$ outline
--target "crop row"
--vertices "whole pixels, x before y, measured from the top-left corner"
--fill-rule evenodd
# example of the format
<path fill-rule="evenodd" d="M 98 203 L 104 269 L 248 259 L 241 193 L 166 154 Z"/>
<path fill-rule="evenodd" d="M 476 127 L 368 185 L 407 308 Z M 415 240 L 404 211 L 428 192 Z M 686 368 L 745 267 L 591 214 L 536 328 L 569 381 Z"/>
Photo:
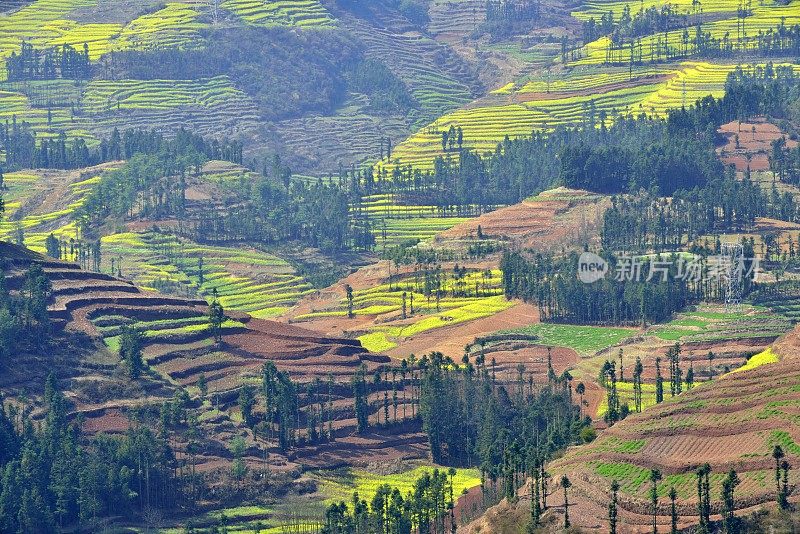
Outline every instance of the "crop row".
<path fill-rule="evenodd" d="M 219 6 L 236 15 L 249 24 L 263 26 L 283 25 L 288 26 L 311 27 L 328 27 L 333 25 L 333 17 L 322 5 L 318 0 L 224 0 Z"/>
<path fill-rule="evenodd" d="M 665 73 L 666 80 L 653 79 L 654 69 L 650 66 L 635 66 L 629 76 L 631 84 L 627 87 L 612 79 L 598 77 L 594 86 L 591 71 L 582 70 L 581 83 L 594 91 L 565 96 L 561 93 L 531 101 L 524 99 L 510 88 L 506 88 L 509 93 L 501 102 L 461 109 L 443 116 L 413 135 L 396 147 L 390 161 L 385 160 L 378 165 L 390 169 L 397 165 L 413 165 L 418 168 L 431 169 L 436 156 L 443 156 L 447 159 L 457 160 L 458 152 L 444 152 L 441 144 L 442 132 L 454 127 L 463 129 L 464 146 L 482 153 L 493 150 L 506 136 L 513 138 L 528 136 L 535 130 L 551 130 L 558 126 L 574 126 L 586 123 L 589 110 L 593 111 L 597 127 L 600 115 L 604 113 L 610 122 L 619 114 L 636 116 L 643 114 L 651 116 L 662 116 L 669 110 L 692 104 L 698 99 L 708 95 L 721 96 L 729 73 L 735 68 L 736 64 L 717 64 L 698 62 L 685 62 Z M 523 90 L 541 90 L 541 81 Z M 596 73 L 606 72 L 598 69 Z"/>
<path fill-rule="evenodd" d="M 208 299 L 216 295 L 224 308 L 247 312 L 256 317 L 263 318 L 278 315 L 313 290 L 305 280 L 295 274 L 291 266 L 279 258 L 259 251 L 200 245 L 173 236 L 150 232 L 141 234 L 131 233 L 116 234 L 103 238 L 104 265 L 113 258 L 121 258 L 123 275 L 134 280 L 138 285 L 163 291 L 189 294 L 196 293 Z"/>

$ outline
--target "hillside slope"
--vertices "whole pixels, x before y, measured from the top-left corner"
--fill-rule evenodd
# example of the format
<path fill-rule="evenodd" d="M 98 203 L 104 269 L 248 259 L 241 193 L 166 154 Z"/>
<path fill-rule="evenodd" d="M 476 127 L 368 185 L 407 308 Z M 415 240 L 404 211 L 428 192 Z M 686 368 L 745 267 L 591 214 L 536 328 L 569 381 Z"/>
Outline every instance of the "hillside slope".
<path fill-rule="evenodd" d="M 673 486 L 677 492 L 677 506 L 680 528 L 687 528 L 698 523 L 695 469 L 706 463 L 711 465 L 710 490 L 713 520 L 719 520 L 722 507 L 720 496 L 722 480 L 730 469 L 735 469 L 742 481 L 735 491 L 737 515 L 752 512 L 760 505 L 775 506 L 776 494 L 774 479 L 775 465 L 772 455 L 773 445 L 781 445 L 792 468 L 789 473 L 789 488 L 795 488 L 798 481 L 796 467 L 800 461 L 800 428 L 797 424 L 800 404 L 800 327 L 775 342 L 771 350 L 780 357 L 779 361 L 758 366 L 757 362 L 772 360 L 767 357 L 756 357 L 751 365 L 726 375 L 712 383 L 701 383 L 686 393 L 627 418 L 601 433 L 592 444 L 572 448 L 550 465 L 549 524 L 554 529 L 563 522 L 563 494 L 558 481 L 566 474 L 572 483 L 569 514 L 571 522 L 583 531 L 608 531 L 609 488 L 613 479 L 620 483 L 618 533 L 652 533 L 649 469 L 659 469 L 664 477 L 658 487 L 657 521 L 659 532 L 669 532 L 670 504 L 668 493 Z M 500 532 L 511 532 L 498 525 L 501 515 L 529 513 L 529 500 L 523 499 L 516 507 L 505 504 L 470 526 L 470 533 L 488 525 Z"/>
<path fill-rule="evenodd" d="M 7 243 L 0 243 L 7 287 L 13 294 L 22 287 L 25 273 L 32 263 L 40 264 L 53 287 L 48 311 L 53 327 L 53 337 L 46 352 L 16 355 L 0 378 L 0 390 L 6 398 L 18 403 L 26 390 L 36 396 L 51 370 L 65 383 L 73 416 L 81 416 L 85 430 L 125 433 L 138 410 L 156 407 L 175 398 L 179 391 L 186 391 L 188 406 L 197 417 L 207 441 L 196 467 L 201 470 L 224 468 L 230 460 L 226 444 L 245 429 L 237 403 L 240 390 L 246 384 L 260 383 L 262 365 L 270 360 L 301 388 L 317 380 L 323 381 L 336 418 L 331 425 L 336 441 L 313 445 L 304 442 L 292 450 L 293 462 L 272 443 L 267 444 L 273 470 L 286 471 L 297 465 L 321 466 L 368 463 L 378 456 L 389 458 L 420 458 L 425 456 L 424 437 L 414 425 L 394 428 L 390 437 L 379 430 L 351 438 L 356 431 L 350 379 L 362 364 L 370 374 L 390 358 L 368 353 L 358 341 L 333 338 L 294 326 L 250 318 L 247 314 L 231 313 L 223 326 L 223 343 L 214 343 L 208 321 L 207 302 L 167 296 L 139 289 L 131 283 L 103 274 L 80 270 L 75 264 L 52 260 Z M 129 380 L 117 355 L 121 330 L 128 325 L 141 333 L 146 371 L 139 380 Z M 247 460 L 255 462 L 263 455 L 264 442 L 248 438 Z M 174 446 L 180 451 L 189 445 L 185 427 L 177 427 Z M 299 409 L 304 411 L 309 399 L 301 394 Z M 207 393 L 197 386 L 202 375 Z"/>

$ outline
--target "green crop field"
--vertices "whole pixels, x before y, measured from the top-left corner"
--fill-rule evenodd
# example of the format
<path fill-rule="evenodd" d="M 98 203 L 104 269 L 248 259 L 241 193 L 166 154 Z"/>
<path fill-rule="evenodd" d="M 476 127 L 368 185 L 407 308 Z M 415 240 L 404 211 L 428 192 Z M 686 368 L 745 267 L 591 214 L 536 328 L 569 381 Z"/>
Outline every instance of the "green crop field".
<path fill-rule="evenodd" d="M 40 138 L 57 136 L 63 131 L 69 139 L 80 138 L 85 139 L 89 145 L 95 144 L 94 138 L 87 130 L 88 124 L 85 118 L 72 117 L 69 107 L 54 107 L 49 110 L 44 106 L 34 106 L 29 97 L 21 92 L 6 90 L 9 84 L 4 84 L 0 89 L 0 122 L 11 122 L 16 119 L 20 123 L 26 122 L 37 134 Z M 40 84 L 34 83 L 28 86 L 33 88 Z"/>
<path fill-rule="evenodd" d="M 181 49 L 196 48 L 202 45 L 200 31 L 209 25 L 199 21 L 201 13 L 197 7 L 188 4 L 174 2 L 165 4 L 163 8 L 155 12 L 143 15 L 129 22 L 119 33 L 112 45 L 114 49 L 131 49 L 138 50 L 156 48 L 177 48 Z"/>
<path fill-rule="evenodd" d="M 353 492 L 358 492 L 360 498 L 366 499 L 369 503 L 379 487 L 384 484 L 399 489 L 404 496 L 413 489 L 414 482 L 426 473 L 430 473 L 436 468 L 427 466 L 423 466 L 396 474 L 380 475 L 357 469 L 342 469 L 331 471 L 315 471 L 310 475 L 320 483 L 320 492 L 326 497 L 325 502 L 329 504 L 343 501 L 349 504 L 352 500 Z M 453 479 L 453 494 L 456 499 L 465 491 L 482 483 L 478 469 L 457 469 Z"/>
<path fill-rule="evenodd" d="M 333 25 L 334 20 L 332 16 L 322 5 L 318 0 L 224 0 L 219 7 L 229 11 L 249 24 L 263 26 L 273 26 L 277 25 L 305 27 L 329 27 Z"/>
<path fill-rule="evenodd" d="M 635 329 L 603 327 L 569 325 L 545 323 L 539 323 L 522 328 L 497 332 L 498 336 L 511 337 L 516 334 L 530 338 L 535 335 L 537 344 L 570 348 L 582 355 L 591 355 L 601 350 L 614 345 L 635 334 Z"/>
<path fill-rule="evenodd" d="M 789 27 L 800 23 L 800 12 L 797 0 L 785 4 L 772 4 L 752 7 L 752 15 L 745 18 L 745 35 L 751 37 L 773 31 L 782 23 Z M 643 61 L 656 60 L 657 43 L 665 44 L 675 51 L 683 50 L 685 46 L 691 46 L 684 43 L 684 29 L 679 29 L 642 37 L 640 50 L 638 40 L 636 54 Z M 730 8 L 733 3 L 723 0 L 717 3 L 719 11 L 732 13 L 730 17 L 701 24 L 702 32 L 711 34 L 713 38 L 722 40 L 726 38 L 734 40 L 737 35 L 736 7 Z M 603 37 L 588 44 L 581 50 L 581 58 L 569 64 L 573 65 L 597 65 L 607 61 L 607 50 L 610 42 L 608 37 Z M 625 46 L 623 50 L 614 50 L 614 61 L 618 63 L 630 62 L 630 48 Z M 632 12 L 638 11 L 639 2 L 631 2 Z M 586 17 L 578 12 L 580 18 Z M 689 33 L 693 35 L 694 28 Z"/>
<path fill-rule="evenodd" d="M 366 289 L 353 291 L 353 313 L 357 316 L 372 316 L 376 318 L 374 325 L 367 327 L 359 339 L 368 350 L 379 352 L 394 348 L 399 341 L 427 331 L 493 315 L 514 305 L 502 295 L 500 271 L 471 271 L 458 281 L 449 276 L 442 284 L 438 304 L 435 290 L 425 292 L 425 276 L 421 272 L 405 276 L 403 280 Z M 295 317 L 298 322 L 329 317 L 347 317 L 347 299 L 342 299 L 334 307 L 317 310 Z M 403 293 L 406 294 L 407 318 L 402 320 Z"/>
<path fill-rule="evenodd" d="M 275 256 L 258 251 L 199 245 L 187 240 L 155 232 L 113 234 L 102 239 L 103 267 L 108 269 L 113 258 L 124 277 L 129 278 L 142 287 L 189 295 L 195 293 L 209 300 L 216 294 L 220 303 L 227 309 L 247 312 L 257 318 L 276 317 L 313 290 L 305 280 L 297 275 L 289 264 Z"/>
<path fill-rule="evenodd" d="M 662 116 L 670 109 L 692 104 L 698 99 L 708 95 L 722 96 L 727 75 L 738 65 L 688 61 L 672 67 L 636 66 L 630 75 L 627 69 L 613 68 L 579 68 L 559 79 L 547 94 L 547 80 L 539 78 L 501 88 L 502 98 L 498 102 L 461 109 L 443 116 L 413 135 L 396 147 L 390 161 L 384 160 L 379 166 L 390 169 L 397 165 L 413 165 L 420 168 L 430 169 L 437 155 L 456 160 L 457 153 L 441 151 L 441 133 L 452 126 L 462 128 L 465 146 L 481 152 L 490 151 L 507 136 L 511 138 L 526 136 L 535 130 L 551 130 L 556 127 L 579 125 L 585 120 L 587 107 L 592 106 L 598 115 L 604 112 L 610 120 L 620 114 Z M 534 99 L 526 97 L 531 93 L 537 93 Z"/>
<path fill-rule="evenodd" d="M 441 117 L 397 146 L 390 161 L 381 162 L 382 166 L 407 165 L 430 169 L 436 156 L 456 158 L 458 154 L 442 152 L 441 133 L 453 126 L 463 129 L 465 146 L 483 152 L 492 150 L 507 136 L 512 138 L 526 136 L 535 130 L 551 130 L 556 127 L 578 125 L 585 120 L 587 106 L 593 106 L 598 114 L 604 112 L 610 119 L 618 115 L 662 115 L 669 109 L 691 104 L 697 99 L 707 95 L 721 96 L 724 92 L 725 81 L 729 72 L 736 68 L 734 64 L 719 65 L 695 62 L 685 62 L 671 69 L 637 68 L 625 83 L 621 68 L 599 77 L 585 69 L 579 70 L 574 79 L 577 85 L 572 86 L 573 78 L 568 75 L 562 83 L 571 87 L 569 92 L 544 93 L 532 100 L 526 99 L 525 94 L 546 88 L 547 81 L 535 80 L 522 84 L 519 89 L 503 88 L 509 93 L 499 102 L 483 106 L 479 105 L 458 110 Z"/>
<path fill-rule="evenodd" d="M 632 412 L 635 406 L 633 382 L 617 382 L 617 389 L 620 405 L 627 404 Z M 656 384 L 642 383 L 642 410 L 646 409 L 656 404 Z M 597 418 L 602 419 L 608 410 L 608 401 L 607 396 L 604 396 L 598 406 L 596 414 Z"/>
<path fill-rule="evenodd" d="M 73 11 L 82 8 L 90 8 L 97 4 L 97 0 L 37 0 L 31 4 L 0 18 L 0 59 L 4 59 L 20 49 L 20 44 L 23 40 L 37 47 L 59 46 L 65 44 L 81 49 L 85 42 L 89 45 L 90 59 L 95 60 L 107 52 L 114 50 L 178 47 L 183 48 L 197 47 L 200 41 L 198 32 L 208 25 L 199 21 L 201 12 L 195 7 L 186 3 L 174 2 L 165 4 L 160 10 L 144 14 L 124 24 L 114 23 L 79 23 L 69 18 Z"/>
<path fill-rule="evenodd" d="M 618 20 L 627 6 L 633 15 L 641 9 L 646 10 L 655 7 L 660 8 L 665 4 L 660 0 L 622 1 L 615 1 L 591 0 L 583 3 L 578 10 L 572 12 L 572 16 L 582 21 L 592 18 L 598 19 L 609 12 L 614 13 L 614 18 Z M 698 4 L 692 0 L 672 0 L 668 4 L 681 14 L 692 14 L 697 13 L 699 8 L 702 8 L 702 12 L 707 14 L 714 13 L 735 13 L 742 4 L 739 0 L 708 0 Z"/>
<path fill-rule="evenodd" d="M 55 211 L 25 214 L 19 217 L 15 212 L 44 189 L 50 188 L 54 185 L 38 174 L 9 173 L 6 179 L 9 186 L 10 209 L 0 224 L 0 239 L 14 241 L 18 231 L 24 232 L 24 245 L 38 252 L 45 252 L 45 240 L 50 233 L 67 241 L 78 237 L 78 230 L 71 216 L 84 202 L 93 184 L 97 183 L 99 177 L 93 177 L 72 183 L 60 199 L 63 204 L 56 207 Z"/>
<path fill-rule="evenodd" d="M 392 194 L 364 196 L 359 203 L 351 206 L 351 213 L 360 220 L 368 220 L 377 245 L 382 249 L 414 241 L 427 241 L 439 233 L 470 219 L 464 212 L 433 205 L 404 204 L 400 198 Z"/>
<path fill-rule="evenodd" d="M 681 313 L 670 322 L 652 327 L 648 332 L 665 341 L 714 341 L 730 339 L 743 339 L 757 337 L 778 336 L 790 330 L 792 326 L 791 321 L 785 317 L 761 307 L 743 306 L 739 312 L 724 312 L 702 311 Z"/>

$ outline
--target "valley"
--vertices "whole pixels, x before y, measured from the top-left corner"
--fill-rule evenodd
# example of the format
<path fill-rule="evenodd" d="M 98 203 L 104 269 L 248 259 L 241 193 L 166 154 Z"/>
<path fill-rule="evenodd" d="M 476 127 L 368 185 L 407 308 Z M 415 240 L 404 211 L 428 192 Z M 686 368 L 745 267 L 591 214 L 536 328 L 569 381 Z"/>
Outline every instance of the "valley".
<path fill-rule="evenodd" d="M 507 0 L 184 0 L 125 3 L 118 0 L 21 0 L 0 8 L 0 348 L 0 532 L 243 532 L 342 534 L 354 532 L 759 532 L 796 523 L 798 439 L 796 419 L 800 153 L 800 5 L 797 0 L 670 2 Z M 597 280 L 584 281 L 586 254 L 605 269 Z"/>

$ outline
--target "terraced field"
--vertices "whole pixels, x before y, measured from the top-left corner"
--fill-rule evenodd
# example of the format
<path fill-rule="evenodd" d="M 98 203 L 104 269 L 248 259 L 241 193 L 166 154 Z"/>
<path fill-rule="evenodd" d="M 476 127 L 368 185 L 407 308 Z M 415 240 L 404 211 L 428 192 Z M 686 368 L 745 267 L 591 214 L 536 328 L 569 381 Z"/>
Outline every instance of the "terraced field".
<path fill-rule="evenodd" d="M 254 317 L 265 318 L 280 315 L 304 296 L 315 291 L 304 279 L 298 276 L 289 264 L 275 256 L 247 248 L 229 248 L 199 245 L 187 240 L 155 232 L 113 234 L 102 239 L 103 267 L 110 270 L 112 258 L 125 277 L 140 286 L 183 295 L 198 295 L 210 301 L 215 294 L 225 309 L 246 312 Z"/>
<path fill-rule="evenodd" d="M 633 15 L 641 9 L 646 10 L 655 7 L 661 8 L 664 4 L 659 0 L 644 0 L 636 2 L 624 1 L 616 1 L 590 0 L 582 3 L 579 9 L 572 12 L 572 16 L 582 21 L 592 18 L 596 20 L 609 12 L 613 13 L 615 20 L 619 19 L 627 5 Z M 742 4 L 737 0 L 709 0 L 699 5 L 691 0 L 674 0 L 668 4 L 680 14 L 693 14 L 702 12 L 706 14 L 715 13 L 735 13 Z"/>
<path fill-rule="evenodd" d="M 359 334 L 359 339 L 368 350 L 382 352 L 393 348 L 401 341 L 431 330 L 491 316 L 513 306 L 502 294 L 500 272 L 496 270 L 471 270 L 457 280 L 443 272 L 437 276 L 441 283 L 438 299 L 436 289 L 430 289 L 436 276 L 432 271 L 427 274 L 420 271 L 405 274 L 392 282 L 355 290 L 353 294 L 353 315 L 367 320 L 361 321 L 352 333 Z M 330 318 L 346 318 L 348 314 L 348 302 L 346 298 L 341 298 L 333 304 L 291 317 L 293 321 L 312 321 Z M 403 296 L 405 292 L 405 317 L 403 317 Z"/>
<path fill-rule="evenodd" d="M 202 135 L 234 134 L 257 129 L 260 122 L 260 114 L 253 100 L 234 86 L 227 76 L 194 80 L 97 80 L 86 83 L 62 80 L 6 83 L 0 85 L 0 120 L 27 122 L 39 137 L 53 137 L 64 131 L 69 138 L 83 137 L 90 146 L 96 144 L 98 136 L 107 136 L 112 129 L 149 128 L 177 129 L 183 125 Z"/>
<path fill-rule="evenodd" d="M 410 117 L 417 126 L 426 123 L 435 117 L 468 103 L 483 90 L 472 68 L 452 50 L 421 33 L 418 29 L 389 12 L 376 10 L 371 13 L 373 20 L 368 21 L 345 12 L 337 13 L 337 17 L 365 46 L 365 53 L 368 57 L 382 61 L 407 85 L 412 95 L 422 106 L 422 113 Z"/>
<path fill-rule="evenodd" d="M 13 292 L 21 286 L 29 261 L 39 262 L 52 283 L 52 296 L 48 312 L 57 331 L 78 332 L 104 341 L 111 354 L 116 354 L 119 344 L 118 337 L 123 326 L 134 327 L 143 335 L 144 357 L 149 366 L 143 381 L 155 381 L 149 387 L 152 396 L 171 395 L 170 389 L 182 385 L 193 395 L 198 395 L 197 382 L 202 374 L 206 376 L 209 394 L 216 400 L 203 402 L 200 419 L 209 431 L 210 439 L 223 443 L 231 437 L 231 424 L 237 424 L 235 400 L 243 383 L 258 381 L 265 360 L 274 360 L 279 369 L 290 372 L 293 380 L 304 383 L 315 377 L 322 379 L 333 377 L 332 391 L 338 415 L 334 428 L 344 442 L 354 428 L 352 406 L 348 407 L 346 399 L 350 393 L 349 380 L 354 370 L 364 362 L 372 373 L 379 363 L 389 362 L 388 358 L 369 354 L 355 341 L 329 338 L 300 328 L 252 318 L 248 315 L 229 312 L 230 319 L 223 325 L 223 344 L 214 344 L 208 326 L 208 307 L 205 301 L 144 291 L 129 282 L 104 274 L 82 271 L 73 264 L 45 259 L 0 242 L 0 253 L 9 261 L 8 286 Z M 91 430 L 125 431 L 128 425 L 125 413 L 131 404 L 129 399 L 120 398 L 104 401 L 82 395 L 76 396 L 76 412 L 87 414 L 85 425 Z M 382 454 L 390 452 L 397 458 L 405 457 L 391 447 L 385 448 L 386 440 L 377 434 L 365 438 L 363 453 L 370 456 L 373 447 L 381 446 Z M 329 446 L 325 454 L 314 459 L 318 451 L 308 450 L 303 461 L 322 468 L 336 453 L 336 447 Z M 99 366 L 82 378 L 84 382 L 109 380 L 98 375 L 115 370 L 115 363 Z M 401 432 L 396 438 L 411 452 L 419 443 L 419 435 Z M 272 459 L 274 469 L 291 468 L 284 457 Z M 211 447 L 200 463 L 216 459 L 218 448 Z M 32 377 L 40 375 L 40 362 L 28 371 Z"/>
<path fill-rule="evenodd" d="M 24 236 L 24 242 L 26 246 L 38 252 L 45 252 L 45 238 L 51 233 L 65 241 L 79 238 L 78 230 L 72 218 L 75 211 L 82 205 L 92 188 L 99 180 L 99 174 L 113 166 L 108 164 L 80 171 L 45 171 L 10 173 L 8 177 L 10 208 L 4 219 L 0 224 L 0 239 L 15 241 L 20 231 Z"/>
<path fill-rule="evenodd" d="M 224 0 L 219 7 L 229 11 L 249 24 L 261 26 L 273 26 L 277 25 L 286 26 L 311 27 L 332 27 L 334 22 L 331 15 L 318 0 Z"/>
<path fill-rule="evenodd" d="M 636 333 L 634 329 L 568 325 L 539 323 L 520 329 L 497 332 L 497 341 L 489 341 L 486 346 L 491 347 L 493 343 L 513 341 L 515 339 L 534 341 L 537 345 L 564 347 L 574 350 L 584 356 L 592 355 L 604 349 L 620 343 Z"/>
<path fill-rule="evenodd" d="M 73 117 L 68 102 L 61 106 L 57 105 L 47 109 L 47 103 L 38 103 L 30 98 L 24 93 L 17 90 L 7 90 L 8 84 L 4 84 L 0 91 L 0 120 L 11 123 L 16 119 L 20 124 L 26 122 L 41 138 L 58 136 L 62 130 L 70 139 L 82 138 L 90 145 L 97 144 L 89 130 L 90 122 L 82 117 Z M 35 87 L 41 84 L 31 84 L 35 96 L 42 87 Z"/>
<path fill-rule="evenodd" d="M 119 274 L 145 288 L 188 297 L 198 296 L 210 300 L 215 292 L 226 309 L 246 312 L 257 318 L 273 317 L 281 314 L 303 297 L 313 292 L 313 288 L 285 261 L 273 255 L 252 249 L 204 246 L 157 231 L 144 230 L 107 235 L 101 239 L 101 271 Z M 112 167 L 105 165 L 97 168 L 80 171 L 39 171 L 28 173 L 8 173 L 4 179 L 10 190 L 3 196 L 8 200 L 6 217 L 0 224 L 0 239 L 15 240 L 19 231 L 23 233 L 26 246 L 38 252 L 45 253 L 45 240 L 51 233 L 63 241 L 80 240 L 80 234 L 72 216 L 100 179 L 99 174 Z M 214 173 L 210 167 L 203 180 L 220 183 L 233 177 L 238 178 L 241 171 L 224 168 Z"/>
<path fill-rule="evenodd" d="M 369 222 L 378 247 L 382 250 L 404 243 L 429 240 L 441 232 L 468 221 L 472 218 L 466 214 L 471 210 L 470 216 L 479 214 L 477 207 L 456 211 L 433 205 L 406 204 L 399 196 L 391 194 L 383 194 L 363 197 L 360 203 L 350 208 L 355 217 Z"/>
<path fill-rule="evenodd" d="M 431 473 L 434 468 L 426 466 L 421 466 L 412 469 L 390 474 L 377 474 L 367 471 L 356 469 L 341 469 L 330 471 L 312 472 L 311 476 L 321 485 L 320 491 L 327 496 L 325 503 L 351 502 L 353 491 L 357 491 L 360 497 L 370 502 L 380 485 L 387 484 L 400 490 L 401 494 L 405 495 L 413 490 L 414 482 L 426 473 Z M 455 498 L 481 483 L 480 472 L 476 469 L 457 469 L 453 479 L 453 493 Z"/>
<path fill-rule="evenodd" d="M 781 358 L 769 357 L 748 369 L 726 375 L 711 385 L 703 384 L 682 395 L 651 408 L 641 414 L 634 414 L 605 432 L 591 445 L 571 450 L 561 459 L 554 462 L 549 469 L 557 479 L 565 472 L 574 482 L 575 513 L 570 509 L 570 517 L 577 517 L 576 524 L 586 527 L 604 528 L 606 514 L 599 513 L 608 503 L 607 488 L 615 478 L 621 485 L 620 517 L 623 529 L 643 529 L 649 524 L 648 483 L 649 469 L 658 467 L 665 475 L 659 486 L 658 524 L 667 529 L 669 522 L 669 502 L 665 495 L 673 485 L 678 493 L 678 508 L 683 526 L 696 521 L 696 467 L 706 462 L 712 466 L 711 493 L 718 494 L 722 478 L 728 469 L 735 468 L 743 482 L 736 490 L 737 509 L 774 501 L 774 461 L 771 455 L 773 445 L 781 444 L 792 467 L 798 463 L 797 416 L 800 400 L 797 383 L 800 376 L 800 361 L 797 356 L 798 332 L 794 331 L 775 344 L 773 352 Z M 797 484 L 798 477 L 793 469 L 790 473 L 790 484 Z"/>
<path fill-rule="evenodd" d="M 413 135 L 395 148 L 390 162 L 385 160 L 378 165 L 390 169 L 397 165 L 412 165 L 416 168 L 431 169 L 437 155 L 457 162 L 458 152 L 442 152 L 441 133 L 452 126 L 463 130 L 464 146 L 482 152 L 490 151 L 507 136 L 514 138 L 528 136 L 534 130 L 548 131 L 558 126 L 575 126 L 586 122 L 588 108 L 593 108 L 596 118 L 605 113 L 609 121 L 618 115 L 638 115 L 663 116 L 667 110 L 693 104 L 698 99 L 708 95 L 723 96 L 726 77 L 737 64 L 718 64 L 703 62 L 684 62 L 670 68 L 636 67 L 625 81 L 627 69 L 600 68 L 584 68 L 572 70 L 560 77 L 555 84 L 551 81 L 551 92 L 547 93 L 548 82 L 543 78 L 523 80 L 520 84 L 508 85 L 469 106 L 443 116 Z"/>
<path fill-rule="evenodd" d="M 87 85 L 82 104 L 88 113 L 99 114 L 115 110 L 169 110 L 186 106 L 210 108 L 223 104 L 230 99 L 247 99 L 246 95 L 234 87 L 227 75 L 209 79 L 187 80 L 102 80 L 92 81 Z"/>
<path fill-rule="evenodd" d="M 745 19 L 745 34 L 751 42 L 743 47 L 752 47 L 757 35 L 776 31 L 777 27 L 782 23 L 789 27 L 800 23 L 800 13 L 797 0 L 793 0 L 785 4 L 771 2 L 766 4 L 752 7 L 752 14 Z M 693 53 L 692 44 L 684 45 L 684 29 L 678 29 L 641 38 L 641 50 L 637 49 L 635 53 L 643 62 L 659 59 L 657 55 L 657 43 L 665 44 L 676 54 L 687 46 L 689 55 Z M 740 45 L 736 42 L 737 32 L 737 19 L 735 15 L 737 4 L 725 0 L 711 4 L 712 12 L 718 11 L 731 13 L 731 17 L 702 24 L 702 31 L 709 34 L 715 39 L 723 40 L 727 37 L 736 48 Z M 607 62 L 607 52 L 610 41 L 606 36 L 584 46 L 581 52 L 581 58 L 571 63 L 573 65 L 582 65 L 601 64 Z M 613 52 L 613 62 L 622 63 L 630 62 L 630 46 Z M 638 10 L 639 2 L 632 2 L 633 11 Z M 577 11 L 573 15 L 583 18 L 589 18 Z M 703 2 L 702 6 L 705 13 L 710 13 Z M 617 7 L 624 3 L 618 2 L 613 5 Z"/>
<path fill-rule="evenodd" d="M 366 95 L 352 94 L 344 104 L 333 114 L 325 116 L 310 116 L 280 121 L 275 126 L 284 146 L 291 147 L 291 156 L 306 168 L 335 169 L 345 162 L 361 162 L 378 153 L 381 140 L 387 138 L 396 140 L 403 139 L 410 134 L 411 117 L 387 116 L 376 117 L 369 109 L 370 100 Z"/>
<path fill-rule="evenodd" d="M 481 0 L 433 0 L 429 10 L 430 23 L 428 25 L 428 31 L 440 39 L 453 40 L 467 36 L 478 28 L 486 20 L 486 3 Z"/>
<path fill-rule="evenodd" d="M 84 43 L 89 44 L 90 59 L 95 60 L 110 50 L 161 48 L 175 47 L 179 48 L 196 47 L 200 43 L 198 31 L 208 25 L 197 21 L 202 13 L 195 6 L 179 2 L 168 3 L 155 12 L 144 14 L 124 23 L 80 23 L 69 18 L 74 11 L 97 6 L 97 0 L 37 0 L 31 4 L 0 18 L 0 59 L 7 58 L 12 52 L 19 51 L 22 40 L 40 48 L 67 44 L 80 49 Z"/>
<path fill-rule="evenodd" d="M 787 317 L 792 317 L 777 309 L 780 315 L 772 313 L 765 308 L 746 306 L 740 312 L 708 311 L 687 312 L 679 314 L 677 318 L 668 323 L 651 328 L 648 333 L 666 341 L 695 342 L 705 342 L 719 340 L 732 340 L 759 337 L 779 336 L 790 330 L 792 323 Z"/>

